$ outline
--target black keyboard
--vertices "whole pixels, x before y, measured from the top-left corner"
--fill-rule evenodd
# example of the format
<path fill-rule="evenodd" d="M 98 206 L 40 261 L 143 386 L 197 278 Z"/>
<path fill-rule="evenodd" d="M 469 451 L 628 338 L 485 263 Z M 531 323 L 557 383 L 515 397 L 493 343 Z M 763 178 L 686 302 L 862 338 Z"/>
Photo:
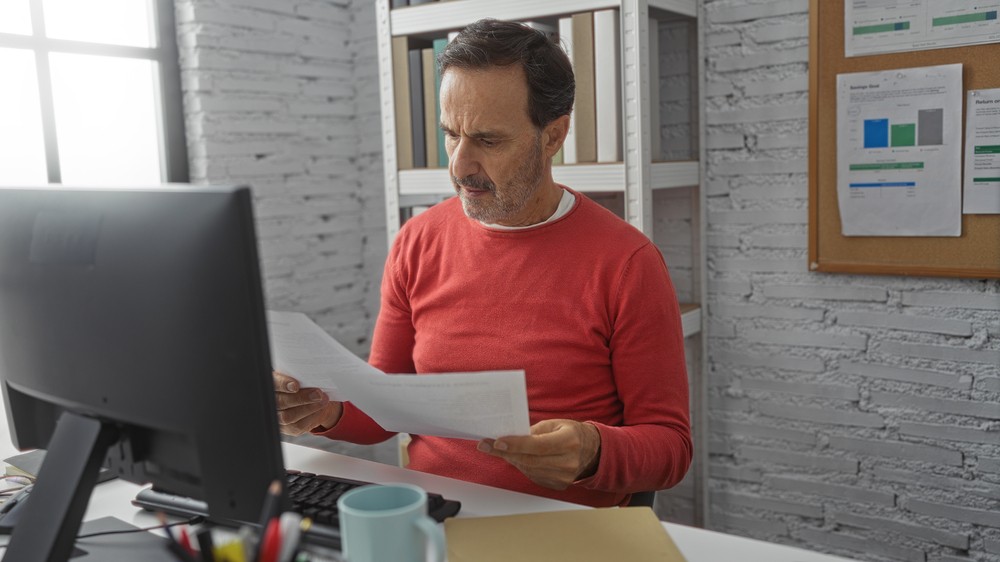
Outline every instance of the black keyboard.
<path fill-rule="evenodd" d="M 306 542 L 340 549 L 339 517 L 336 504 L 339 497 L 349 490 L 370 483 L 325 475 L 286 470 L 286 487 L 292 510 L 312 519 L 314 524 L 305 538 Z M 188 518 L 199 516 L 206 517 L 212 522 L 226 525 L 239 526 L 245 522 L 223 521 L 209 517 L 206 502 L 147 488 L 140 491 L 132 502 L 135 506 L 152 511 L 159 511 L 171 515 Z M 438 494 L 428 492 L 428 515 L 439 522 L 458 513 L 461 506 L 460 502 L 447 499 Z"/>

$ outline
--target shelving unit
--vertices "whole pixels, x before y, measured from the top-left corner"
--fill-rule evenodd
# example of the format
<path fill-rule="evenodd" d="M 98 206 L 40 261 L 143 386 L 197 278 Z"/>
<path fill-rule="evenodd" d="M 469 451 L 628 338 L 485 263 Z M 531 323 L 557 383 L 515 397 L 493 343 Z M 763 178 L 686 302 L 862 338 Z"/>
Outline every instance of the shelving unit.
<path fill-rule="evenodd" d="M 388 240 L 392 242 L 400 226 L 401 209 L 411 205 L 426 205 L 455 195 L 446 168 L 398 170 L 392 56 L 392 38 L 403 36 L 425 40 L 445 35 L 485 17 L 512 21 L 551 20 L 577 13 L 614 8 L 619 10 L 623 162 L 611 163 L 558 165 L 553 167 L 554 180 L 586 194 L 619 194 L 623 202 L 623 218 L 653 239 L 654 210 L 653 191 L 697 187 L 703 171 L 701 142 L 692 147 L 693 160 L 654 163 L 651 150 L 654 125 L 650 121 L 650 15 L 658 21 L 680 18 L 695 22 L 701 8 L 697 0 L 458 0 L 391 9 L 389 0 L 377 0 L 377 41 L 381 97 L 383 150 Z M 699 363 L 692 375 L 692 423 L 695 428 L 696 453 L 694 479 L 694 524 L 707 525 L 707 440 L 701 428 L 707 428 L 703 366 Z M 698 189 L 692 207 L 692 295 L 697 302 L 705 302 L 704 189 Z M 691 135 L 698 139 L 703 128 L 703 110 L 697 96 L 703 82 L 701 47 L 701 26 L 699 20 L 691 50 L 690 74 L 692 91 Z M 681 304 L 684 336 L 698 338 L 704 358 L 703 315 L 699 304 Z"/>

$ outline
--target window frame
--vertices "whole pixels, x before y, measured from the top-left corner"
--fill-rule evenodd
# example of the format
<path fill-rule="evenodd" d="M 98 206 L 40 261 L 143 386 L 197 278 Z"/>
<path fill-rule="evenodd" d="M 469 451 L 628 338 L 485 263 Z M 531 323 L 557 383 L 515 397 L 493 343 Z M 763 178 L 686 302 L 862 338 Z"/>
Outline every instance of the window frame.
<path fill-rule="evenodd" d="M 61 170 L 57 136 L 49 55 L 53 53 L 64 53 L 141 59 L 157 62 L 159 92 L 157 102 L 159 107 L 161 180 L 170 183 L 185 183 L 189 181 L 189 174 L 179 62 L 173 1 L 169 0 L 146 0 L 150 4 L 157 47 L 137 47 L 58 39 L 46 37 L 43 0 L 29 0 L 32 30 L 31 35 L 0 33 L 0 47 L 29 50 L 34 53 L 48 183 L 61 183 Z"/>

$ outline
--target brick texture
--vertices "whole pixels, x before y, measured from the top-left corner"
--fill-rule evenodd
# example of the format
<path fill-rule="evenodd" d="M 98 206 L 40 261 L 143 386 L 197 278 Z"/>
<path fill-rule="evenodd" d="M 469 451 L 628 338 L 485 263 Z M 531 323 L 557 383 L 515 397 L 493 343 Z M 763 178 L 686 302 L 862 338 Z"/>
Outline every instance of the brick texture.
<path fill-rule="evenodd" d="M 386 253 L 380 143 L 365 143 L 360 140 L 381 137 L 378 107 L 363 100 L 379 97 L 374 49 L 375 23 L 374 4 L 366 0 L 341 1 L 309 0 L 287 3 L 258 0 L 176 0 L 176 17 L 192 183 L 247 183 L 254 191 L 267 307 L 305 312 L 354 352 L 366 357 L 375 313 L 381 267 Z M 356 447 L 315 439 L 311 444 L 360 456 L 396 463 L 394 446 Z"/>
<path fill-rule="evenodd" d="M 728 398 L 710 404 L 710 439 L 727 447 L 711 454 L 709 485 L 714 502 L 708 515 L 712 528 L 864 560 L 895 561 L 1000 560 L 996 489 L 1000 476 L 1000 376 L 1000 280 L 814 274 L 807 271 L 808 237 L 808 208 L 808 2 L 777 0 L 705 0 L 706 135 L 717 140 L 706 145 L 707 225 L 708 296 L 707 321 L 732 324 L 734 331 L 708 331 L 709 395 Z M 813 506 L 809 513 L 775 510 L 786 501 Z M 821 507 L 826 517 L 820 526 L 813 517 Z M 756 515 L 761 524 L 747 523 Z"/>

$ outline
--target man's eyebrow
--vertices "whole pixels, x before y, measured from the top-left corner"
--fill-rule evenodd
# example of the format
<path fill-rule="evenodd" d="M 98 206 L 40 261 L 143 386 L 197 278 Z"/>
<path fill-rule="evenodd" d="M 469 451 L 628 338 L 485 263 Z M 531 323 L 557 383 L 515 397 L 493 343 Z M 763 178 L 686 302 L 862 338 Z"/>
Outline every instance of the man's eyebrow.
<path fill-rule="evenodd" d="M 483 131 L 477 131 L 468 133 L 467 136 L 478 139 L 489 138 L 506 138 L 506 134 L 497 130 L 485 130 Z M 452 135 L 457 134 L 444 124 L 440 124 L 440 129 L 447 134 Z"/>

